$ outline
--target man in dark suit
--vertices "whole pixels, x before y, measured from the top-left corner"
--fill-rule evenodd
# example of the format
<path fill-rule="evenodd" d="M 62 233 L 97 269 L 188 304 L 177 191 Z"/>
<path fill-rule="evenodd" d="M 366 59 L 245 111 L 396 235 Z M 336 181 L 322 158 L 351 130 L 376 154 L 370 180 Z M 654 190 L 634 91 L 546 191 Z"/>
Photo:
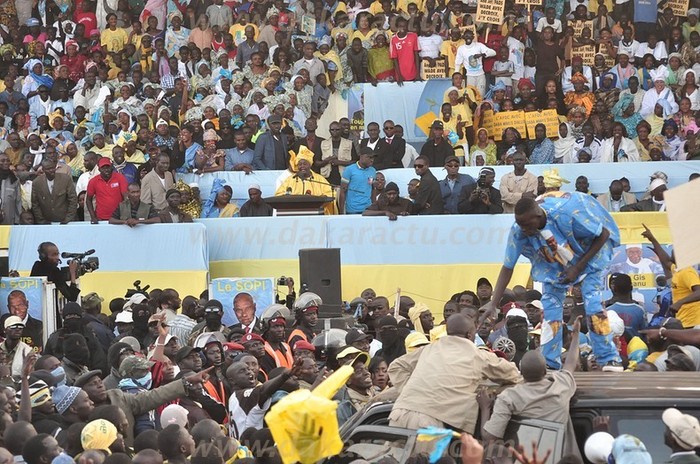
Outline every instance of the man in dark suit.
<path fill-rule="evenodd" d="M 391 167 L 398 168 L 402 168 L 402 158 L 404 157 L 406 149 L 406 141 L 395 133 L 395 126 L 394 121 L 388 120 L 384 122 L 384 128 L 385 136 L 384 140 L 389 146 L 389 150 L 391 154 Z"/>
<path fill-rule="evenodd" d="M 233 308 L 236 316 L 239 322 L 230 327 L 231 330 L 237 329 L 241 329 L 246 333 L 254 333 L 262 335 L 263 331 L 262 322 L 256 315 L 256 304 L 253 298 L 250 294 L 244 292 L 236 295 L 233 301 Z"/>
<path fill-rule="evenodd" d="M 315 153 L 320 152 L 321 147 L 321 143 L 324 139 L 320 137 L 316 134 L 317 126 L 317 119 L 312 116 L 307 119 L 305 123 L 305 128 L 307 132 L 306 136 L 298 138 L 294 144 L 293 151 L 297 153 L 301 145 L 305 146 Z"/>
<path fill-rule="evenodd" d="M 36 224 L 48 224 L 52 222 L 59 222 L 64 224 L 75 220 L 77 208 L 77 197 L 74 184 L 70 174 L 56 174 L 56 161 L 45 159 L 41 164 L 44 175 L 36 178 L 33 183 L 31 196 L 32 202 L 32 211 Z"/>
<path fill-rule="evenodd" d="M 29 303 L 24 293 L 20 290 L 13 290 L 8 294 L 7 301 L 7 305 L 9 313 L 5 314 L 0 317 L 0 327 L 2 331 L 2 335 L 4 338 L 4 324 L 6 319 L 11 316 L 18 316 L 25 324 L 22 334 L 21 340 L 39 352 L 43 350 L 43 326 L 42 322 L 34 318 L 28 313 L 29 307 Z"/>
<path fill-rule="evenodd" d="M 285 137 L 281 133 L 281 128 L 282 122 L 280 117 L 274 114 L 267 119 L 269 130 L 257 138 L 255 145 L 255 153 L 253 161 L 253 166 L 255 170 L 282 170 L 287 169 L 289 165 L 288 158 L 288 145 Z"/>
<path fill-rule="evenodd" d="M 393 157 L 391 146 L 383 139 L 379 137 L 380 132 L 380 128 L 379 124 L 375 122 L 370 122 L 367 127 L 367 133 L 369 137 L 361 140 L 360 143 L 360 152 L 362 153 L 365 148 L 369 148 L 372 151 L 374 159 L 374 167 L 377 171 L 388 168 L 393 167 Z"/>
<path fill-rule="evenodd" d="M 439 182 L 429 169 L 430 165 L 428 158 L 424 156 L 419 156 L 415 161 L 414 167 L 417 175 L 420 176 L 420 181 L 414 204 L 414 214 L 425 215 L 444 214 L 444 205 Z"/>

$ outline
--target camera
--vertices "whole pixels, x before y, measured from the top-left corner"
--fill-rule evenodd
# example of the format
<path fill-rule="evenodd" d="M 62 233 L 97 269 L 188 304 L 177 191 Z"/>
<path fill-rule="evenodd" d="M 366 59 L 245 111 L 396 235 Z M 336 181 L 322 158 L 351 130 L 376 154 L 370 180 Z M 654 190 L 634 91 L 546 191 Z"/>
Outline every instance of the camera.
<path fill-rule="evenodd" d="M 287 285 L 287 278 L 284 276 L 282 276 L 278 278 L 277 283 L 278 286 L 283 286 Z"/>
<path fill-rule="evenodd" d="M 76 271 L 76 277 L 80 277 L 95 270 L 99 269 L 99 257 L 87 257 L 90 255 L 94 254 L 96 250 L 92 249 L 82 253 L 73 253 L 63 252 L 60 257 L 77 261 L 78 265 Z M 70 280 L 70 274 L 68 266 L 60 268 L 67 282 Z"/>
<path fill-rule="evenodd" d="M 488 189 L 486 182 L 486 177 L 488 176 L 484 173 L 482 173 L 479 177 L 477 181 L 477 187 L 480 189 Z"/>

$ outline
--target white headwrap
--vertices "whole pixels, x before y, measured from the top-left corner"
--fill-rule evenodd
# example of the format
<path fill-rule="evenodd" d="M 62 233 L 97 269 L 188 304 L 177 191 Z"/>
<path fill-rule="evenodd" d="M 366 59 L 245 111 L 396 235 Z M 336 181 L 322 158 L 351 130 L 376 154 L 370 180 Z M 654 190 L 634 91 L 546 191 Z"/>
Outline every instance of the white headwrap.
<path fill-rule="evenodd" d="M 665 65 L 661 65 L 655 70 L 651 70 L 650 73 L 653 82 L 659 81 L 663 81 L 665 82 L 669 75 L 669 73 Z"/>

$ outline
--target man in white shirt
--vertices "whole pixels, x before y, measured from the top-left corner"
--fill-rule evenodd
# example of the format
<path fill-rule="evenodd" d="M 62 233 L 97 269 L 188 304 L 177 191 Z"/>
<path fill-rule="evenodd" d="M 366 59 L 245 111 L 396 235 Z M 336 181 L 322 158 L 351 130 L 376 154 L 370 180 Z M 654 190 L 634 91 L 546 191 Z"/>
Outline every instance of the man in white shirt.
<path fill-rule="evenodd" d="M 545 16 L 539 19 L 536 26 L 536 32 L 541 33 L 544 28 L 548 26 L 553 28 L 554 32 L 557 34 L 562 34 L 562 24 L 560 20 L 556 18 L 556 10 L 552 7 L 548 7 L 545 12 Z"/>
<path fill-rule="evenodd" d="M 435 32 L 431 24 L 428 23 L 422 35 L 418 37 L 418 41 L 420 48 L 419 56 L 422 58 L 437 59 L 440 55 L 440 49 L 443 42 L 442 37 Z"/>
<path fill-rule="evenodd" d="M 485 95 L 486 89 L 486 80 L 482 59 L 496 56 L 496 52 L 480 42 L 474 42 L 474 34 L 471 30 L 467 30 L 464 36 L 465 44 L 459 47 L 456 54 L 455 63 L 455 69 L 459 72 L 464 65 L 465 69 L 466 84 L 475 86 L 480 91 L 481 95 Z"/>
<path fill-rule="evenodd" d="M 633 35 L 633 31 L 631 27 L 628 26 L 623 29 L 623 36 L 618 45 L 618 54 L 621 52 L 626 52 L 629 57 L 635 57 L 640 45 L 638 41 L 634 40 Z"/>
<path fill-rule="evenodd" d="M 74 102 L 73 100 L 74 107 L 81 106 L 89 112 L 97 108 L 95 102 L 96 102 L 100 92 L 100 85 L 97 84 L 96 73 L 91 70 L 86 72 L 83 80 L 79 82 L 73 93 Z"/>

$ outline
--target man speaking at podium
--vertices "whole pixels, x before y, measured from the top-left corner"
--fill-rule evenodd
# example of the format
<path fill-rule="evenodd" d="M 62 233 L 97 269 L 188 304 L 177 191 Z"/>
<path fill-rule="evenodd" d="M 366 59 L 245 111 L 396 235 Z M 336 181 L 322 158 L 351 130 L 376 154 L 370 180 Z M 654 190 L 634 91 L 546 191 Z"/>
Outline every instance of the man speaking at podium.
<path fill-rule="evenodd" d="M 306 146 L 301 146 L 297 155 L 290 151 L 290 167 L 296 167 L 296 173 L 286 178 L 277 190 L 274 196 L 293 195 L 302 195 L 325 196 L 335 198 L 335 193 L 334 189 L 323 176 L 314 174 L 311 170 L 311 166 L 313 162 L 313 153 Z M 324 210 L 326 215 L 337 214 L 337 210 L 335 200 L 324 204 Z"/>

